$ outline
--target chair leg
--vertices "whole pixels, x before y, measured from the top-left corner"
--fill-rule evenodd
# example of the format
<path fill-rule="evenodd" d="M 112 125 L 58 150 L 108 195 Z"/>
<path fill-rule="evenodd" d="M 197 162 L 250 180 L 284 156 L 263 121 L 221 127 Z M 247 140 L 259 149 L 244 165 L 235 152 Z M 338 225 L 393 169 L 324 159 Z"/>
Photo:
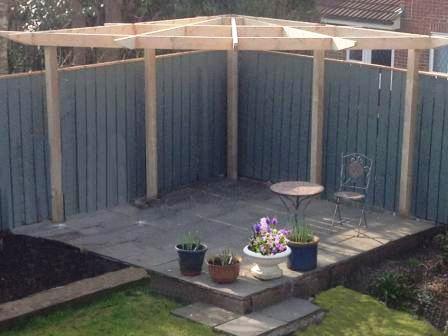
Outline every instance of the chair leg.
<path fill-rule="evenodd" d="M 338 197 L 336 200 L 336 204 L 332 219 L 332 226 L 336 225 L 335 224 L 335 219 L 337 215 L 338 218 L 338 223 L 341 224 L 342 224 L 342 219 L 340 207 L 340 200 Z"/>
<path fill-rule="evenodd" d="M 365 204 L 364 202 L 362 209 L 361 215 L 359 219 L 357 234 L 357 238 L 358 237 L 360 236 L 360 232 L 363 221 L 364 223 L 364 227 L 367 228 L 368 228 L 367 219 L 365 208 Z"/>

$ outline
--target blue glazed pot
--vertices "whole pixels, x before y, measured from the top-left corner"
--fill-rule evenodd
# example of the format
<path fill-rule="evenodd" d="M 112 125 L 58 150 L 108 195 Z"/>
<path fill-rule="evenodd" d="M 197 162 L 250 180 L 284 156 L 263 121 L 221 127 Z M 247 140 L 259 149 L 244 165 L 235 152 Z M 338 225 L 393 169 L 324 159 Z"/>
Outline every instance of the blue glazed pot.
<path fill-rule="evenodd" d="M 303 272 L 312 270 L 317 267 L 318 245 L 319 241 L 318 237 L 314 236 L 313 242 L 307 243 L 300 243 L 289 241 L 288 244 L 291 250 L 291 253 L 288 258 L 288 268 L 294 271 L 298 271 Z"/>
<path fill-rule="evenodd" d="M 186 250 L 182 249 L 182 245 L 180 244 L 175 247 L 178 254 L 179 260 L 179 264 L 182 275 L 189 276 L 196 276 L 201 274 L 203 264 L 205 255 L 208 249 L 206 245 L 201 244 L 199 249 L 194 251 L 192 250 Z"/>

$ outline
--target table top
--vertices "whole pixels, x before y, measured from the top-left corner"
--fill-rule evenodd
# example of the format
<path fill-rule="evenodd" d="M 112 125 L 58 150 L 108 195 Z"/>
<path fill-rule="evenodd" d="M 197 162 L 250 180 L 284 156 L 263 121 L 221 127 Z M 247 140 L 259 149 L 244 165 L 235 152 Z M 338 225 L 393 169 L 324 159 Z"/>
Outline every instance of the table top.
<path fill-rule="evenodd" d="M 285 181 L 287 182 L 282 182 L 274 184 L 270 187 L 271 191 L 280 195 L 293 196 L 299 197 L 312 196 L 318 195 L 324 191 L 324 187 L 321 185 L 309 182 L 301 181 Z"/>

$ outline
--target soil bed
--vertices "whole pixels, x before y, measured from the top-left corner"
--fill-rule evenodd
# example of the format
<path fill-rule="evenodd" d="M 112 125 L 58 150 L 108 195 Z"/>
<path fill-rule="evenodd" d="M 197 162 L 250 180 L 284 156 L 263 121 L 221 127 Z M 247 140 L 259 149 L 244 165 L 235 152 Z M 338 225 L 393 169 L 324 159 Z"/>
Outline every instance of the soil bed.
<path fill-rule="evenodd" d="M 44 290 L 65 285 L 72 282 L 100 275 L 122 269 L 125 265 L 101 257 L 92 253 L 59 242 L 19 235 L 6 235 L 0 243 L 0 303 L 16 300 Z"/>
<path fill-rule="evenodd" d="M 448 330 L 448 263 L 444 262 L 441 256 L 442 252 L 433 242 L 428 244 L 405 255 L 390 260 L 386 260 L 376 267 L 362 267 L 353 278 L 352 277 L 346 285 L 352 289 L 368 294 L 375 295 L 373 287 L 375 283 L 382 275 L 391 273 L 403 275 L 407 284 L 411 289 L 412 296 L 402 301 L 400 308 L 404 310 L 415 314 L 426 319 L 436 327 L 442 330 Z"/>

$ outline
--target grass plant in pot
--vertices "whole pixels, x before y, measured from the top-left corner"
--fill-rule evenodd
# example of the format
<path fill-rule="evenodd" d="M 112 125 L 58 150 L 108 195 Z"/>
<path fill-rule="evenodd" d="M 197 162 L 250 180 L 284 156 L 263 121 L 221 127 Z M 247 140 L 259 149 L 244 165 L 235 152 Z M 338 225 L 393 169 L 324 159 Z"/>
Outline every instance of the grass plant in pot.
<path fill-rule="evenodd" d="M 295 271 L 301 271 L 299 272 L 309 271 L 317 267 L 318 248 L 319 238 L 313 234 L 312 230 L 303 220 L 293 219 L 292 222 L 292 228 L 289 232 L 287 237 L 288 239 L 288 245 L 291 249 L 291 253 L 288 257 L 288 268 Z"/>
<path fill-rule="evenodd" d="M 237 279 L 239 274 L 240 268 L 241 257 L 235 256 L 231 250 L 226 249 L 220 253 L 208 259 L 207 261 L 209 274 L 213 281 L 219 284 L 227 284 L 235 282 Z"/>
<path fill-rule="evenodd" d="M 284 274 L 278 265 L 286 260 L 291 251 L 287 244 L 287 238 L 288 233 L 286 230 L 277 228 L 277 219 L 275 218 L 263 217 L 258 223 L 253 226 L 253 234 L 248 244 L 244 249 L 244 253 L 254 262 L 254 266 L 251 268 L 251 272 L 254 277 L 263 280 L 269 280 L 279 278 Z"/>
<path fill-rule="evenodd" d="M 201 242 L 200 238 L 195 235 L 188 233 L 182 239 L 179 244 L 175 247 L 178 254 L 179 260 L 180 271 L 182 275 L 189 276 L 196 276 L 200 274 L 202 270 L 202 266 L 204 262 L 204 258 L 207 250 L 207 246 Z"/>

